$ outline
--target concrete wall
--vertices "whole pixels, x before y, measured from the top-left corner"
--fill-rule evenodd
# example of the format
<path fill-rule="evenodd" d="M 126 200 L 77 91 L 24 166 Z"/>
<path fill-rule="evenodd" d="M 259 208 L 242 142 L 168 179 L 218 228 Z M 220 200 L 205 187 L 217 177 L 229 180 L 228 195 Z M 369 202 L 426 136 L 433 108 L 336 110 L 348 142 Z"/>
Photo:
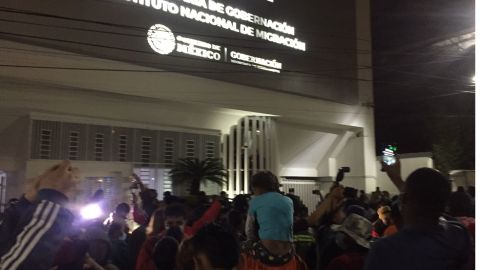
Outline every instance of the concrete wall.
<path fill-rule="evenodd" d="M 143 98 L 75 89 L 66 89 L 38 84 L 34 85 L 20 82 L 9 82 L 3 81 L 0 86 L 0 94 L 4 102 L 0 102 L 0 109 L 5 110 L 14 110 L 19 114 L 26 115 L 30 112 L 45 112 L 62 116 L 65 120 L 69 116 L 81 116 L 108 120 L 112 122 L 130 122 L 153 126 L 166 126 L 196 129 L 215 129 L 225 132 L 243 116 L 249 113 L 235 110 L 218 109 L 177 102 L 171 102 L 149 98 Z"/>
<path fill-rule="evenodd" d="M 424 167 L 433 168 L 433 161 L 431 157 L 426 153 L 421 153 L 417 154 L 407 154 L 399 155 L 400 160 L 401 164 L 401 174 L 404 180 L 407 178 L 409 174 L 416 170 L 416 169 Z M 377 162 L 377 185 L 381 190 L 385 190 L 392 194 L 399 194 L 399 191 L 384 172 L 381 172 L 381 166 L 380 162 Z"/>
<path fill-rule="evenodd" d="M 328 158 L 328 151 L 334 143 L 335 138 L 339 135 L 320 131 L 312 129 L 306 129 L 305 127 L 289 123 L 277 122 L 275 130 L 277 135 L 278 151 L 278 160 L 279 174 L 282 176 L 325 176 L 329 174 L 325 171 L 319 172 L 317 168 Z"/>
<path fill-rule="evenodd" d="M 6 197 L 9 198 L 15 197 L 23 192 L 25 188 L 24 184 L 25 174 L 25 161 L 27 158 L 29 146 L 28 142 L 29 134 L 29 119 L 26 117 L 22 117 L 10 124 L 0 135 L 0 171 L 4 171 L 7 176 L 7 182 Z"/>

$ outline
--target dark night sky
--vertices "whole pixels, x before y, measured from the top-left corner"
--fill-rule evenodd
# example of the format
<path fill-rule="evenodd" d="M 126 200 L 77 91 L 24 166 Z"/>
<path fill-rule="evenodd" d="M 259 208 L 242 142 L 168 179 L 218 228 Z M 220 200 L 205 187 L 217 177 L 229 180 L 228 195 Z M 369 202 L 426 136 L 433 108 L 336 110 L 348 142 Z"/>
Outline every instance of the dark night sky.
<path fill-rule="evenodd" d="M 400 153 L 432 151 L 431 146 L 438 131 L 434 127 L 445 125 L 458 125 L 459 132 L 468 133 L 473 138 L 475 107 L 473 93 L 465 93 L 461 91 L 474 91 L 470 78 L 475 73 L 474 60 L 474 46 L 466 48 L 459 48 L 458 44 L 435 46 L 439 42 L 463 35 L 474 31 L 474 0 L 426 0 L 422 1 L 414 0 L 394 1 L 372 0 L 372 22 L 375 104 L 376 136 L 377 146 L 382 143 L 394 143 L 398 145 Z M 463 144 L 474 144 L 474 139 L 464 140 Z"/>

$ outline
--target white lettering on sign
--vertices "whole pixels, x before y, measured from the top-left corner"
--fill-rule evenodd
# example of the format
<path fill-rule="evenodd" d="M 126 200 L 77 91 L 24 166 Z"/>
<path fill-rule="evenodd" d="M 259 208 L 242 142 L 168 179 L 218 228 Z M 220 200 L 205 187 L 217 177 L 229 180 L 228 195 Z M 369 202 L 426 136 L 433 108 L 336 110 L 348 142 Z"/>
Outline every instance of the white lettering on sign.
<path fill-rule="evenodd" d="M 216 51 L 221 51 L 221 46 L 194 39 L 181 36 L 177 36 L 177 52 L 191 55 L 212 60 L 221 61 L 221 54 Z"/>
<path fill-rule="evenodd" d="M 180 16 L 195 20 L 201 22 L 209 24 L 227 29 L 235 32 L 239 32 L 239 30 L 236 22 L 233 22 L 227 19 L 213 15 L 207 13 L 202 11 L 198 11 L 192 8 L 181 6 L 180 9 Z"/>
<path fill-rule="evenodd" d="M 278 62 L 275 60 L 271 60 L 253 56 L 246 54 L 234 51 L 230 51 L 230 57 L 233 59 L 230 61 L 239 64 L 248 65 L 257 68 L 265 70 L 279 73 L 282 68 L 282 63 Z"/>
<path fill-rule="evenodd" d="M 189 3 L 196 6 L 205 8 L 206 9 L 208 8 L 206 0 L 183 0 L 183 2 Z"/>
<path fill-rule="evenodd" d="M 244 35 L 250 36 L 306 52 L 306 43 L 295 37 L 295 28 L 287 23 L 274 20 L 255 15 L 246 11 L 211 0 L 182 0 L 183 2 L 193 6 L 205 9 L 207 11 L 200 11 L 194 8 L 184 6 L 173 2 L 162 0 L 122 0 L 129 2 L 148 7 L 192 20 L 222 28 L 231 31 Z M 253 25 L 261 26 L 275 31 L 280 33 L 275 33 L 260 29 L 251 26 L 238 23 L 229 19 L 211 14 L 208 11 L 226 15 L 232 18 L 250 23 Z M 285 33 L 290 36 L 284 36 Z"/>
<path fill-rule="evenodd" d="M 223 3 L 218 3 L 212 0 L 209 0 L 209 2 L 208 6 L 209 10 L 217 12 L 223 14 L 225 14 L 225 7 Z"/>
<path fill-rule="evenodd" d="M 179 42 L 177 45 L 177 52 L 183 53 L 208 59 L 213 60 L 219 61 L 221 59 L 221 55 L 220 53 L 205 49 L 196 47 L 192 45 L 180 44 Z"/>
<path fill-rule="evenodd" d="M 306 45 L 304 42 L 300 41 L 296 38 L 294 39 L 273 33 L 256 29 L 256 37 L 286 46 L 294 48 L 299 50 L 306 51 Z"/>

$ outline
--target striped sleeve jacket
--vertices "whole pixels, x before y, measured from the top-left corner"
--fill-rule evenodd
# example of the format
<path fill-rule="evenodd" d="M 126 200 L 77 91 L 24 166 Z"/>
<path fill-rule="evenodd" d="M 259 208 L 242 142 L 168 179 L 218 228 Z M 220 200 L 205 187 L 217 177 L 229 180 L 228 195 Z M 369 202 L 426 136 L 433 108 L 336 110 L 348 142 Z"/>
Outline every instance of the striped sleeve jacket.
<path fill-rule="evenodd" d="M 48 189 L 39 190 L 38 199 L 35 203 L 30 203 L 23 198 L 15 205 L 9 209 L 0 224 L 0 270 L 35 269 L 41 270 L 50 268 L 54 257 L 60 246 L 61 242 L 70 228 L 73 220 L 73 216 L 63 205 L 67 202 L 67 198 L 61 193 L 57 191 Z"/>

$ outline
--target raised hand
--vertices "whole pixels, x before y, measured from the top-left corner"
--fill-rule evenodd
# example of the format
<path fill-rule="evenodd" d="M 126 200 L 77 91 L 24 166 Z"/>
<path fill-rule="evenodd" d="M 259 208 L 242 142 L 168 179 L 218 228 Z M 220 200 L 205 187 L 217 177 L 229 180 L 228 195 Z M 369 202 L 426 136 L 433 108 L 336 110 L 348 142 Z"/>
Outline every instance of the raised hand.
<path fill-rule="evenodd" d="M 382 165 L 381 171 L 385 172 L 398 189 L 401 191 L 403 190 L 403 185 L 404 183 L 401 176 L 401 166 L 400 159 L 396 156 L 395 155 L 396 162 L 390 165 L 388 165 L 385 163 L 381 161 L 381 167 Z"/>

